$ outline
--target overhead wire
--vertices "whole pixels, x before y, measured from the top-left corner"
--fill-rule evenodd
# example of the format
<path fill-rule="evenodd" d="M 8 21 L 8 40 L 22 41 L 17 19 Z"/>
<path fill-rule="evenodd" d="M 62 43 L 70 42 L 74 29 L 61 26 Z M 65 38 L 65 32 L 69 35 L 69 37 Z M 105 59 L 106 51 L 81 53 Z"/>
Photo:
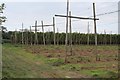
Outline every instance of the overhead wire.
<path fill-rule="evenodd" d="M 120 12 L 120 10 L 116 10 L 107 12 L 104 13 L 96 14 L 96 16 L 102 16 L 111 14 L 115 13 Z M 110 25 L 118 23 L 120 23 L 120 22 L 112 22 L 114 23 L 109 23 L 109 26 Z M 107 26 L 108 24 L 108 23 L 103 25 L 102 23 L 102 25 L 100 24 L 97 26 Z M 79 20 L 72 20 L 72 22 L 81 21 Z M 58 22 L 60 23 L 55 23 L 57 24 L 61 24 L 66 22 Z M 100 7 L 99 9 L 96 10 L 98 10 L 102 9 Z M 102 7 L 103 10 L 105 8 Z M 94 16 L 90 16 L 88 17 L 92 17 Z M 107 6 L 107 7 L 111 7 L 109 6 Z M 110 5 L 113 6 L 115 5 Z M 88 10 L 90 9 L 89 7 Z M 106 7 L 106 6 L 105 6 L 105 7 Z"/>

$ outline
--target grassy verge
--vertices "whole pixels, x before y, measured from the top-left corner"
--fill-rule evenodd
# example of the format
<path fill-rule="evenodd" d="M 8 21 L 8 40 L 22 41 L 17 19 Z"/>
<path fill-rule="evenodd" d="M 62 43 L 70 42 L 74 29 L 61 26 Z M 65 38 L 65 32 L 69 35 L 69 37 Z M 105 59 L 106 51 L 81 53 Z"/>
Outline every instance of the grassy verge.
<path fill-rule="evenodd" d="M 106 78 L 112 78 L 117 77 L 118 70 L 117 69 L 118 62 L 116 60 L 95 62 L 96 61 L 91 61 L 93 57 L 88 56 L 90 55 L 83 57 L 76 57 L 78 56 L 71 57 L 70 61 L 72 59 L 74 60 L 79 60 L 77 59 L 83 60 L 82 62 L 78 63 L 71 63 L 65 64 L 64 62 L 64 58 L 50 57 L 48 57 L 41 55 L 45 53 L 41 53 L 39 49 L 40 54 L 32 54 L 31 52 L 27 51 L 25 47 L 28 47 L 26 46 L 22 47 L 19 45 L 17 46 L 9 44 L 3 44 L 3 57 L 2 55 L 3 63 L 3 78 L 63 78 L 67 76 L 68 77 L 76 78 L 77 77 L 85 77 Z M 59 49 L 57 48 L 65 50 L 63 46 L 57 46 L 53 47 L 51 44 L 50 46 L 42 47 L 44 48 L 43 50 L 55 50 L 52 48 L 56 48 L 57 50 Z M 110 50 L 115 49 L 116 51 L 116 46 L 112 46 L 112 47 L 107 46 L 107 48 L 100 46 L 97 47 L 101 50 L 105 48 L 107 51 L 108 47 Z M 90 49 L 90 46 L 75 46 L 76 48 L 84 50 Z M 40 49 L 41 46 L 36 46 L 34 47 Z M 107 53 L 106 55 L 102 55 L 102 57 L 104 57 L 108 56 Z M 54 55 L 55 53 L 51 54 Z M 89 59 L 90 61 L 87 60 Z"/>
<path fill-rule="evenodd" d="M 52 66 L 45 64 L 44 63 L 45 59 L 46 60 L 44 57 L 32 54 L 27 52 L 23 49 L 20 47 L 16 47 L 12 45 L 8 44 L 4 44 L 3 47 L 3 70 L 2 74 L 3 72 L 3 77 L 7 77 L 8 79 L 8 77 L 17 78 L 29 78 L 27 77 L 32 78 L 43 77 L 42 74 L 43 72 L 47 72 L 54 71 L 52 68 Z"/>

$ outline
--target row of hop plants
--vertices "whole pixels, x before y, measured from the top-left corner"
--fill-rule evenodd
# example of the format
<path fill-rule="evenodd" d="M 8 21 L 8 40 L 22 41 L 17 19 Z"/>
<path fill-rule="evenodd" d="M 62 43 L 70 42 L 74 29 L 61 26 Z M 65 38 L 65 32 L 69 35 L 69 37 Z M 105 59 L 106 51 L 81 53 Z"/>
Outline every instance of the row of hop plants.
<path fill-rule="evenodd" d="M 105 44 L 103 45 L 108 44 L 120 44 L 120 42 L 118 40 L 120 39 L 119 35 L 120 37 L 120 35 L 115 34 L 109 35 L 111 34 L 98 34 L 97 37 L 98 42 L 99 46 L 101 44 Z M 21 32 L 16 32 L 16 36 L 15 37 L 15 32 L 10 31 L 8 32 L 3 33 L 3 40 L 7 42 L 11 42 L 15 43 L 14 42 L 18 43 L 22 43 L 22 34 Z M 73 45 L 76 44 L 74 45 L 79 44 L 88 44 L 88 34 L 80 33 L 72 33 L 72 43 Z M 25 35 L 23 37 L 23 42 L 27 44 L 31 44 L 30 43 L 34 44 L 35 38 L 35 33 L 31 32 L 33 33 L 27 32 L 22 33 Z M 45 39 L 45 43 L 48 44 L 54 44 L 54 33 L 52 32 L 46 32 L 44 33 Z M 64 33 L 55 33 L 56 35 L 56 44 L 62 45 L 66 43 L 65 42 L 66 34 Z M 38 37 L 38 44 L 43 44 L 43 33 L 41 32 L 39 32 L 37 33 Z M 89 34 L 89 44 L 91 45 L 95 44 L 95 39 L 94 34 Z M 68 44 L 69 42 L 69 33 L 68 35 Z"/>

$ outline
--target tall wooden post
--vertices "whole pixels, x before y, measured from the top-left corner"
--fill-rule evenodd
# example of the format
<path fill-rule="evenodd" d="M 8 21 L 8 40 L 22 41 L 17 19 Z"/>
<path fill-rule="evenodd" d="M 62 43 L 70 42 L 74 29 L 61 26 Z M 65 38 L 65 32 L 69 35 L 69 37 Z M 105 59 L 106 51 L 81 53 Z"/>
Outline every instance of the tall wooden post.
<path fill-rule="evenodd" d="M 81 43 L 81 35 L 79 31 L 79 46 Z"/>
<path fill-rule="evenodd" d="M 35 21 L 35 40 L 34 44 L 38 44 L 38 40 L 37 31 L 37 21 Z"/>
<path fill-rule="evenodd" d="M 13 31 L 10 37 L 11 39 L 11 43 L 14 44 L 14 36 Z"/>
<path fill-rule="evenodd" d="M 29 32 L 27 28 L 26 30 L 26 44 L 28 45 L 29 42 L 28 37 L 28 32 Z"/>
<path fill-rule="evenodd" d="M 59 31 L 57 27 L 57 45 L 59 45 Z"/>
<path fill-rule="evenodd" d="M 89 46 L 89 21 L 88 24 L 88 39 L 87 43 Z"/>
<path fill-rule="evenodd" d="M 15 44 L 17 44 L 17 30 L 15 30 L 14 37 Z"/>
<path fill-rule="evenodd" d="M 43 38 L 43 42 L 45 46 L 45 41 L 44 32 L 43 21 L 41 21 L 42 26 Z"/>
<path fill-rule="evenodd" d="M 70 37 L 69 35 L 70 39 L 69 37 L 70 41 L 69 39 L 70 43 L 70 51 L 71 55 L 73 55 L 72 52 L 72 33 L 71 22 L 71 18 L 69 18 L 69 25 Z M 71 16 L 71 11 L 69 11 L 69 16 Z"/>
<path fill-rule="evenodd" d="M 50 30 L 48 28 L 48 31 L 46 35 L 46 39 L 49 39 L 45 41 L 47 42 L 45 43 L 50 44 Z"/>
<path fill-rule="evenodd" d="M 97 37 L 96 24 L 96 20 L 95 7 L 95 3 L 93 3 L 93 7 L 94 19 L 94 26 L 95 38 L 95 44 L 97 47 Z"/>
<path fill-rule="evenodd" d="M 23 28 L 23 22 L 22 24 L 22 46 L 24 43 L 24 36 L 23 31 L 24 33 Z"/>
<path fill-rule="evenodd" d="M 96 57 L 96 61 L 98 61 L 98 57 L 97 48 L 97 37 L 96 24 L 96 20 L 95 7 L 95 3 L 93 3 L 93 9 L 94 21 L 94 28 L 95 40 L 95 51 Z"/>
<path fill-rule="evenodd" d="M 110 46 L 112 42 L 111 36 L 112 34 L 112 30 L 110 33 Z"/>
<path fill-rule="evenodd" d="M 68 42 L 68 20 L 69 8 L 69 0 L 67 0 L 67 11 L 66 24 L 66 41 L 65 39 L 66 50 L 65 63 L 67 62 L 67 54 L 68 48 L 67 50 Z"/>
<path fill-rule="evenodd" d="M 30 43 L 32 46 L 32 30 L 30 25 Z"/>
<path fill-rule="evenodd" d="M 104 43 L 106 46 L 106 31 L 104 29 Z"/>
<path fill-rule="evenodd" d="M 55 33 L 55 18 L 53 16 L 53 26 L 54 38 L 54 46 L 56 44 L 56 40 Z"/>

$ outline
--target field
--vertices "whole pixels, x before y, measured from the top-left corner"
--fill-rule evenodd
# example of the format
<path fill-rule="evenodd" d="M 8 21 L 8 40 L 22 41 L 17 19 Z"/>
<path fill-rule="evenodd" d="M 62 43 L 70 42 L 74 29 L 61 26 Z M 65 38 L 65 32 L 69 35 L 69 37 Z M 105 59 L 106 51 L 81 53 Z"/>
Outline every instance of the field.
<path fill-rule="evenodd" d="M 95 51 L 94 47 L 96 46 L 89 45 L 91 46 L 85 45 L 73 45 L 73 55 L 74 56 L 68 55 L 67 59 L 67 63 L 64 63 L 65 54 L 65 46 L 63 45 L 55 45 L 57 46 L 51 45 L 45 45 L 47 46 L 41 45 L 31 45 L 33 46 L 27 45 L 17 45 L 7 44 L 3 44 L 3 52 L 2 56 L 3 60 L 3 78 L 114 78 L 118 77 L 118 46 L 114 45 L 110 45 L 108 46 L 106 45 L 102 46 L 102 45 L 97 47 L 98 53 L 99 53 L 100 61 L 96 61 L 95 58 Z M 68 53 L 69 55 L 69 50 L 68 49 Z"/>

